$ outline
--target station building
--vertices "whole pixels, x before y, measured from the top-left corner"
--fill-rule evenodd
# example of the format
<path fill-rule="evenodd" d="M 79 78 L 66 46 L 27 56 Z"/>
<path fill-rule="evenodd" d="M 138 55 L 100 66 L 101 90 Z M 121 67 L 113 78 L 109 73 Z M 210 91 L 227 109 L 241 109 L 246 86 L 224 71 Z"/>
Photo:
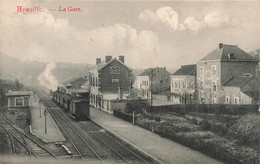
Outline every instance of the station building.
<path fill-rule="evenodd" d="M 90 104 L 95 107 L 105 111 L 109 113 L 113 113 L 110 103 L 111 100 L 115 100 L 128 99 L 129 97 L 129 92 L 131 88 L 132 73 L 132 69 L 128 66 L 125 64 L 125 60 L 124 56 L 119 56 L 119 59 L 115 58 L 112 58 L 112 56 L 106 56 L 104 61 L 101 61 L 101 58 L 97 58 L 96 61 L 96 68 L 93 70 L 89 72 L 90 98 Z"/>

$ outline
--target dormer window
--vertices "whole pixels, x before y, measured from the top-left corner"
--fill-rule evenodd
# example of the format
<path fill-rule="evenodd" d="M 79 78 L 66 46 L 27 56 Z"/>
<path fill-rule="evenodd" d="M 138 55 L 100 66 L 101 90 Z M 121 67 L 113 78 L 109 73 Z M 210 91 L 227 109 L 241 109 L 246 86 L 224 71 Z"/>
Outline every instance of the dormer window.
<path fill-rule="evenodd" d="M 229 61 L 231 59 L 235 59 L 235 57 L 233 53 L 229 53 L 228 56 Z"/>

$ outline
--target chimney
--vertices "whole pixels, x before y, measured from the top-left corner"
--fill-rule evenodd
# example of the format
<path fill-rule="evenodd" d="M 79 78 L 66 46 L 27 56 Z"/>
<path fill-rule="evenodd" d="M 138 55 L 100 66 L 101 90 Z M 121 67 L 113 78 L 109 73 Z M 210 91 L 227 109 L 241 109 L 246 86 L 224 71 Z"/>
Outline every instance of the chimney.
<path fill-rule="evenodd" d="M 101 58 L 96 58 L 96 64 L 97 66 L 100 62 L 101 64 Z"/>
<path fill-rule="evenodd" d="M 110 61 L 112 58 L 112 56 L 105 56 L 106 63 Z"/>
<path fill-rule="evenodd" d="M 123 63 L 124 63 L 124 56 L 119 56 L 119 60 Z"/>
<path fill-rule="evenodd" d="M 164 70 L 166 70 L 166 67 L 164 67 Z"/>
<path fill-rule="evenodd" d="M 223 46 L 223 43 L 219 43 L 219 48 L 220 50 Z"/>

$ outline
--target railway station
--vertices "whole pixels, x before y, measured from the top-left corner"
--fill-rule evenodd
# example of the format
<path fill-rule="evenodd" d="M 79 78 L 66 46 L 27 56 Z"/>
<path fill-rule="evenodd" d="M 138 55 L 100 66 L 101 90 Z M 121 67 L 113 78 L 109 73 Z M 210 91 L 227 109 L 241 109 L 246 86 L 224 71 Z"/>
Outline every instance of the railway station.
<path fill-rule="evenodd" d="M 41 0 L 21 0 L 17 1 L 1 1 L 0 32 L 0 158 L 0 164 L 18 164 L 22 163 L 45 164 L 84 164 L 88 163 L 95 164 L 103 163 L 151 164 L 260 164 L 260 16 L 260 1 L 240 2 L 213 1 L 209 2 L 163 1 L 92 1 L 61 1 L 53 2 Z"/>

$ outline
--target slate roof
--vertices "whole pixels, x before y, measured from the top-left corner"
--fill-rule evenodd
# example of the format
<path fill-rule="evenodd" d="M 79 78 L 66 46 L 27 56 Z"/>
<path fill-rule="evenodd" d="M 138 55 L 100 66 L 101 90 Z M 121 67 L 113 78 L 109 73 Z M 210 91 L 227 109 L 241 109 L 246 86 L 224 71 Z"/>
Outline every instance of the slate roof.
<path fill-rule="evenodd" d="M 232 86 L 239 87 L 244 84 L 248 82 L 246 81 L 248 81 L 253 77 L 242 76 L 238 76 L 240 77 L 233 77 L 229 78 L 226 82 L 223 83 L 223 86 Z"/>
<path fill-rule="evenodd" d="M 210 53 L 206 56 L 199 60 L 202 61 L 212 60 L 229 61 L 257 61 L 256 59 L 241 49 L 236 45 L 228 45 L 224 44 L 222 48 L 217 49 Z M 228 58 L 228 54 L 233 54 L 234 56 L 234 57 L 230 59 Z"/>
<path fill-rule="evenodd" d="M 185 65 L 180 67 L 182 68 L 178 69 L 175 73 L 172 74 L 175 75 L 196 75 L 196 64 L 192 64 L 194 65 Z"/>
<path fill-rule="evenodd" d="M 67 81 L 62 83 L 64 86 L 73 86 L 71 87 L 76 86 L 80 86 L 87 82 L 87 79 L 82 77 L 77 77 L 79 78 L 73 78 Z M 75 89 L 77 89 L 76 87 Z"/>
<path fill-rule="evenodd" d="M 260 81 L 256 78 L 258 77 L 252 76 L 240 76 L 238 77 L 233 77 L 229 78 L 226 82 L 223 83 L 223 86 L 239 87 L 244 91 L 260 91 Z"/>
<path fill-rule="evenodd" d="M 143 70 L 145 71 L 138 75 L 139 76 L 150 76 L 151 74 L 152 69 L 153 71 L 154 74 L 156 70 L 157 72 L 158 70 L 159 75 L 161 71 L 162 72 L 166 72 L 169 76 L 171 74 L 165 69 L 161 67 L 156 67 L 158 68 L 149 68 L 145 70 Z"/>
<path fill-rule="evenodd" d="M 97 70 L 101 70 L 107 66 L 111 63 L 116 60 L 117 61 L 130 70 L 133 70 L 131 68 L 124 63 L 120 61 L 120 60 L 116 58 L 112 58 L 111 60 L 106 63 L 106 61 L 105 60 L 101 62 L 97 65 Z"/>

